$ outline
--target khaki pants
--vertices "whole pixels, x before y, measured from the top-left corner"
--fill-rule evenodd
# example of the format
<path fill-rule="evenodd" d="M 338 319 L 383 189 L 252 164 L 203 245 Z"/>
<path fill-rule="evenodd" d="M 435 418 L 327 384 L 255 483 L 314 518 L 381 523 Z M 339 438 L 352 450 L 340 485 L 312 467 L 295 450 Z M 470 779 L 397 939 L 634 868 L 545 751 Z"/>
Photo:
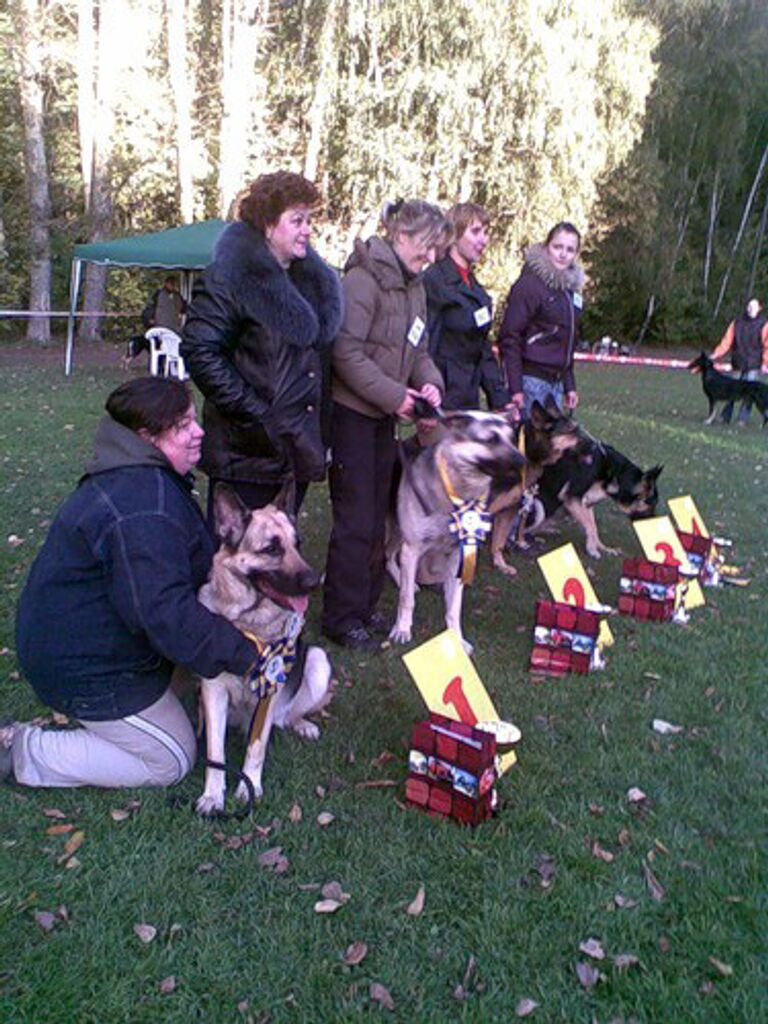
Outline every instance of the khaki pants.
<path fill-rule="evenodd" d="M 46 729 L 29 725 L 20 726 L 13 741 L 13 770 L 17 782 L 23 785 L 45 787 L 77 787 L 86 785 L 111 788 L 124 787 L 165 786 L 179 782 L 193 767 L 196 756 L 196 741 L 190 721 L 177 697 L 168 689 L 160 699 L 143 711 L 120 720 L 102 721 L 80 721 L 82 728 L 67 730 Z"/>

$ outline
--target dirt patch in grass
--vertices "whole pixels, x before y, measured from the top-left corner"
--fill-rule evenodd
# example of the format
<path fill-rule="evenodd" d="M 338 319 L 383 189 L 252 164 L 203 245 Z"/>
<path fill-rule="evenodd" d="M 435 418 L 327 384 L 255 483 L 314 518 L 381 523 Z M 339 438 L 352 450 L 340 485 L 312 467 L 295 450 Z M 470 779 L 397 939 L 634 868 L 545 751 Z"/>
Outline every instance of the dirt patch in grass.
<path fill-rule="evenodd" d="M 46 368 L 60 365 L 63 371 L 65 356 L 65 342 L 56 341 L 46 346 L 31 344 L 23 341 L 19 342 L 11 341 L 0 343 L 0 368 L 12 368 L 24 366 Z M 118 367 L 124 352 L 124 345 L 112 342 L 96 342 L 75 344 L 73 359 L 73 367 Z"/>

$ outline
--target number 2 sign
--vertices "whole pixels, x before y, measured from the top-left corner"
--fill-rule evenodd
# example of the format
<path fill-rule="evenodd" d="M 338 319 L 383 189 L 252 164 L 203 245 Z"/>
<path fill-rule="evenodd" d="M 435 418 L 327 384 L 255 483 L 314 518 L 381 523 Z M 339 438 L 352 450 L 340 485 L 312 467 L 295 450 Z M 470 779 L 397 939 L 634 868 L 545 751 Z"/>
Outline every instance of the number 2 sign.
<path fill-rule="evenodd" d="M 593 610 L 601 606 L 587 574 L 573 545 L 569 543 L 537 559 L 538 563 L 554 600 Z M 603 619 L 597 641 L 601 649 L 613 644 L 614 638 L 607 624 Z"/>
<path fill-rule="evenodd" d="M 633 526 L 643 549 L 646 559 L 668 565 L 689 566 L 686 553 L 669 517 L 661 516 L 633 522 Z M 684 599 L 684 608 L 688 610 L 705 605 L 705 599 L 697 579 L 690 579 Z M 686 584 L 679 584 L 681 588 Z"/>
<path fill-rule="evenodd" d="M 473 664 L 463 648 L 457 634 L 450 630 L 446 630 L 403 656 L 403 660 L 430 711 L 473 726 L 480 722 L 498 721 L 500 717 L 489 696 Z M 501 772 L 505 771 L 517 760 L 513 750 L 501 755 Z"/>

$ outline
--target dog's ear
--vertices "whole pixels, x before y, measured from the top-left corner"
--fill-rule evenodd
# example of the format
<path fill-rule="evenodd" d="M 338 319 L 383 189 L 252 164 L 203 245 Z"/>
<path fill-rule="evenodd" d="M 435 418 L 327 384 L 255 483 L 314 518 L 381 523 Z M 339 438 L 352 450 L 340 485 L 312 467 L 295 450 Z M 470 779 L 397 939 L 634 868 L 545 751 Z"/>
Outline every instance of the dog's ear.
<path fill-rule="evenodd" d="M 544 407 L 547 413 L 551 416 L 557 418 L 561 417 L 563 413 L 560 407 L 550 392 L 545 399 Z"/>
<path fill-rule="evenodd" d="M 441 421 L 445 427 L 454 434 L 463 434 L 471 426 L 473 419 L 469 413 L 460 410 L 445 414 L 441 417 Z"/>
<path fill-rule="evenodd" d="M 663 469 L 663 465 L 659 464 L 647 470 L 645 474 L 645 478 L 649 481 L 655 482 L 657 480 Z"/>
<path fill-rule="evenodd" d="M 545 409 L 537 399 L 533 401 L 530 411 L 529 418 L 534 428 L 538 430 L 544 430 L 549 422 L 549 417 Z"/>
<path fill-rule="evenodd" d="M 289 476 L 284 482 L 279 491 L 270 503 L 279 510 L 282 511 L 293 520 L 296 515 L 296 482 L 294 476 Z"/>
<path fill-rule="evenodd" d="M 233 550 L 237 548 L 240 543 L 249 523 L 251 514 L 236 492 L 229 485 L 222 483 L 216 483 L 214 490 L 214 520 L 216 533 L 221 543 Z"/>

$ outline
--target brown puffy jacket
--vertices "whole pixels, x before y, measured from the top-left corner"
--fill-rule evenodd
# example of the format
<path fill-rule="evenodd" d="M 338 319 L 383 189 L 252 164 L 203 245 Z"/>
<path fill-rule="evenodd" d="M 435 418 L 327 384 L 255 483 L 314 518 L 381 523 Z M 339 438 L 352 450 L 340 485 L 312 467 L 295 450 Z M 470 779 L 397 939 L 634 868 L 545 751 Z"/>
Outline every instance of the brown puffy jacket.
<path fill-rule="evenodd" d="M 407 386 L 417 389 L 428 383 L 436 385 L 442 392 L 444 388 L 441 376 L 428 354 L 426 295 L 420 275 L 407 281 L 392 246 L 375 236 L 366 242 L 356 241 L 343 281 L 345 304 L 344 320 L 333 349 L 333 369 L 332 394 L 335 401 L 367 416 L 378 418 L 394 413 L 405 400 Z"/>

